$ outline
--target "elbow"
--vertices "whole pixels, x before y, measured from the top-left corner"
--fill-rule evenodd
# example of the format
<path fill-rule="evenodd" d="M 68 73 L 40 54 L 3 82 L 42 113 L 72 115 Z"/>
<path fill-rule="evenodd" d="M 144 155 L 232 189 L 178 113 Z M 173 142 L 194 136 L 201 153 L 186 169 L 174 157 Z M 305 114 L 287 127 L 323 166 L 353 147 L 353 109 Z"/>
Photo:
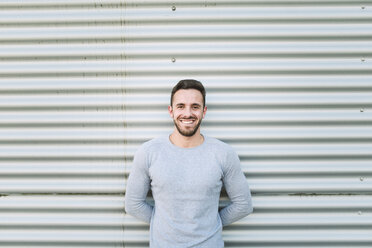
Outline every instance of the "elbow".
<path fill-rule="evenodd" d="M 249 202 L 248 202 L 241 207 L 241 209 L 242 215 L 247 216 L 253 212 L 253 206 L 250 200 Z"/>
<path fill-rule="evenodd" d="M 246 215 L 248 215 L 252 213 L 253 211 L 253 205 L 251 204 L 247 207 L 246 211 Z"/>
<path fill-rule="evenodd" d="M 249 191 L 248 193 L 245 200 L 245 214 L 248 215 L 252 213 L 254 209 L 253 206 L 251 194 Z"/>
<path fill-rule="evenodd" d="M 132 210 L 131 206 L 129 206 L 131 205 L 127 203 L 127 199 L 125 199 L 124 204 L 124 212 L 127 214 L 131 214 Z"/>
<path fill-rule="evenodd" d="M 152 207 L 144 202 L 145 201 L 141 201 L 133 200 L 129 198 L 125 198 L 124 203 L 124 212 L 134 217 L 147 223 L 150 223 L 152 214 Z"/>
<path fill-rule="evenodd" d="M 124 203 L 124 209 L 125 213 L 132 215 L 136 212 L 136 208 L 134 203 L 127 198 L 125 198 Z"/>
<path fill-rule="evenodd" d="M 253 207 L 251 206 L 245 206 L 245 207 L 241 209 L 241 218 L 245 217 L 249 215 L 253 212 Z"/>

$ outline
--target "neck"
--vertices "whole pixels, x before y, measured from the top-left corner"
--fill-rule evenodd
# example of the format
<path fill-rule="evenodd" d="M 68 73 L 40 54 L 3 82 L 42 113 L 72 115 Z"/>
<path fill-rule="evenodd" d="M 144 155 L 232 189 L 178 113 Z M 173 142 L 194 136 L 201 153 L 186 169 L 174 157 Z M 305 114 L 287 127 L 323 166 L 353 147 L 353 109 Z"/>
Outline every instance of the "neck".
<path fill-rule="evenodd" d="M 175 145 L 182 148 L 192 148 L 200 145 L 204 142 L 204 138 L 200 133 L 199 131 L 194 134 L 193 136 L 189 137 L 181 135 L 176 129 L 169 137 L 171 142 Z"/>

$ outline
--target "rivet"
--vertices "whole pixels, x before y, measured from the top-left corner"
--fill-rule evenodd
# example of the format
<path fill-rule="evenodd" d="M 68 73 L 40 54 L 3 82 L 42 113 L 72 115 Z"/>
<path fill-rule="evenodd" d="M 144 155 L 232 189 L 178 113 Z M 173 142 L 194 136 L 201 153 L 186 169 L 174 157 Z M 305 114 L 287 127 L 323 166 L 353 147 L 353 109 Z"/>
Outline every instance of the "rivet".
<path fill-rule="evenodd" d="M 364 181 L 364 178 L 362 177 L 360 177 L 360 181 Z"/>
<path fill-rule="evenodd" d="M 171 60 L 173 63 L 177 61 L 176 60 L 175 58 L 171 58 L 173 59 Z"/>
<path fill-rule="evenodd" d="M 365 62 L 365 58 L 362 58 L 361 61 L 364 62 Z"/>
<path fill-rule="evenodd" d="M 360 112 L 364 112 L 364 108 L 362 108 L 361 107 Z"/>
<path fill-rule="evenodd" d="M 172 11 L 175 11 L 176 10 L 176 6 L 172 6 Z"/>
<path fill-rule="evenodd" d="M 358 211 L 358 215 L 362 215 L 362 211 Z"/>
<path fill-rule="evenodd" d="M 365 6 L 360 7 L 363 9 L 365 9 Z"/>

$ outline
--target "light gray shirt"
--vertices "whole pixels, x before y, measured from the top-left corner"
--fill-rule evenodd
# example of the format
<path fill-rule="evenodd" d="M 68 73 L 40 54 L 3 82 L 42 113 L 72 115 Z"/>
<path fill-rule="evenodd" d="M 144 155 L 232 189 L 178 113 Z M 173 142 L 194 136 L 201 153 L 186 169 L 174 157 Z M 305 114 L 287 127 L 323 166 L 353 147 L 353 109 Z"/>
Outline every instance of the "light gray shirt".
<path fill-rule="evenodd" d="M 230 146 L 214 138 L 204 136 L 205 140 L 201 145 L 191 148 L 183 148 L 173 145 L 170 141 L 168 136 L 151 140 L 143 144 L 135 154 L 133 165 L 126 187 L 125 206 L 126 212 L 150 224 L 150 247 L 157 248 L 220 248 L 225 246 L 222 237 L 222 227 L 242 218 L 253 211 L 250 190 L 245 177 L 242 172 L 238 155 Z M 223 184 L 231 202 L 219 212 L 218 208 L 221 189 Z M 154 207 L 146 201 L 146 197 L 150 188 L 154 199 Z"/>

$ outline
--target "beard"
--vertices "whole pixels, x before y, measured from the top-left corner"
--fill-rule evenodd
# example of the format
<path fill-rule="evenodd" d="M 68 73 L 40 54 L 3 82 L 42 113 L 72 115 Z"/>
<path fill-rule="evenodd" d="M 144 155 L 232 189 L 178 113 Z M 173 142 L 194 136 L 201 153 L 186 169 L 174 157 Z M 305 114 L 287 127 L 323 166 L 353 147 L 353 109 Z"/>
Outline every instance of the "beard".
<path fill-rule="evenodd" d="M 174 120 L 174 124 L 180 134 L 186 137 L 191 137 L 196 133 L 200 126 L 202 121 L 202 119 L 200 119 L 197 123 L 193 129 L 182 129 L 178 124 L 176 121 L 177 120 Z"/>

